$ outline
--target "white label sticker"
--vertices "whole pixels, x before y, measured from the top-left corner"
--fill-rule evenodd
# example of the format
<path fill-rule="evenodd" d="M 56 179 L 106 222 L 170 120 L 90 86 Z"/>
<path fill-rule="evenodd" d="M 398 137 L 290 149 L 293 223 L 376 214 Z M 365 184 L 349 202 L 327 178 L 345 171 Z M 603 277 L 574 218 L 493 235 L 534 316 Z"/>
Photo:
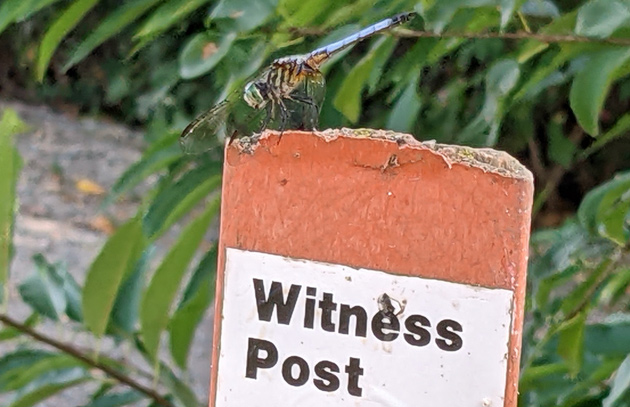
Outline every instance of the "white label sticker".
<path fill-rule="evenodd" d="M 492 289 L 417 277 L 395 275 L 384 272 L 289 258 L 227 248 L 220 350 L 215 407 L 308 407 L 361 406 L 414 407 L 427 405 L 446 407 L 485 406 L 503 406 L 506 382 L 508 345 L 511 320 L 512 290 Z"/>

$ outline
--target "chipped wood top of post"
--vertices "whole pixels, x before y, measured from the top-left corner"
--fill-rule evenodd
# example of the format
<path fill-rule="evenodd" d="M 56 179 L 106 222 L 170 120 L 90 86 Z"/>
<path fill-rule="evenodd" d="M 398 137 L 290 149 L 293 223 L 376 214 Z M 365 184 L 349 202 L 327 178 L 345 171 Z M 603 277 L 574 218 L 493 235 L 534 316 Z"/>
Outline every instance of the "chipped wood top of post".
<path fill-rule="evenodd" d="M 388 130 L 381 130 L 362 128 L 357 129 L 341 128 L 310 132 L 289 130 L 283 133 L 283 138 L 290 134 L 312 134 L 323 139 L 327 142 L 333 142 L 341 137 L 356 139 L 373 139 L 396 143 L 400 149 L 409 148 L 428 150 L 442 157 L 449 167 L 458 164 L 480 169 L 485 172 L 494 173 L 506 177 L 528 181 L 533 181 L 533 174 L 515 158 L 505 152 L 489 148 L 480 148 L 438 143 L 434 140 L 424 141 L 418 141 L 411 135 Z M 242 153 L 253 154 L 260 144 L 271 137 L 277 137 L 280 132 L 268 130 L 260 134 L 255 134 L 250 137 L 243 137 L 233 142 Z"/>

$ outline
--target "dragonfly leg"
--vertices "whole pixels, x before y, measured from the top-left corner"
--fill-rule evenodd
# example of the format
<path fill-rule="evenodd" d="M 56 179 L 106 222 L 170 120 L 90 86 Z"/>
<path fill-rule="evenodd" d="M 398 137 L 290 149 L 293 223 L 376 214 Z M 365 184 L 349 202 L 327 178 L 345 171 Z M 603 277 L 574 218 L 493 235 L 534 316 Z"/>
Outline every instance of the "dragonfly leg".
<path fill-rule="evenodd" d="M 307 105 L 307 107 L 314 110 L 315 116 L 307 115 L 305 116 L 309 118 L 303 120 L 302 127 L 305 130 L 312 130 L 317 129 L 320 110 L 320 106 L 310 97 L 306 96 L 294 95 L 290 98 L 297 102 Z M 310 123 L 306 123 L 307 119 Z M 305 127 L 309 126 L 309 128 Z"/>
<path fill-rule="evenodd" d="M 232 143 L 236 138 L 238 134 L 238 132 L 237 130 L 233 130 L 228 142 L 228 146 L 232 144 Z"/>
<path fill-rule="evenodd" d="M 261 125 L 261 129 L 258 131 L 262 133 L 267 127 L 273 114 L 273 103 L 268 103 L 265 108 L 266 112 L 266 115 Z"/>
<path fill-rule="evenodd" d="M 291 99 L 308 105 L 314 108 L 319 112 L 319 107 L 314 101 L 311 97 L 304 97 L 297 95 L 293 95 L 295 96 L 291 96 Z"/>
<path fill-rule="evenodd" d="M 278 105 L 280 112 L 281 123 L 280 124 L 280 134 L 278 140 L 278 145 L 280 141 L 286 128 L 286 125 L 289 118 L 289 113 L 282 99 L 279 99 L 278 104 Z"/>

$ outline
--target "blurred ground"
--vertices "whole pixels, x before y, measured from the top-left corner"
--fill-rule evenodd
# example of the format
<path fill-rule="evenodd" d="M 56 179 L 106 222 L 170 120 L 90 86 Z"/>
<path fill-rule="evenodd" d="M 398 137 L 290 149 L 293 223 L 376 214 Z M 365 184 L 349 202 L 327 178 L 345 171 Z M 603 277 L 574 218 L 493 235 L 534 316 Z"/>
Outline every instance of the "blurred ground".
<path fill-rule="evenodd" d="M 16 142 L 24 163 L 18 186 L 19 209 L 15 227 L 16 254 L 11 267 L 9 313 L 13 318 L 23 319 L 31 312 L 20 300 L 15 287 L 33 271 L 32 255 L 42 252 L 50 262 L 64 262 L 79 284 L 83 284 L 86 270 L 114 227 L 134 213 L 147 185 L 140 186 L 131 196 L 127 196 L 108 207 L 105 212 L 99 212 L 99 206 L 104 196 L 101 192 L 109 189 L 128 166 L 140 157 L 143 142 L 141 134 L 120 125 L 89 119 L 75 118 L 55 113 L 47 107 L 30 106 L 16 102 L 0 100 L 0 112 L 8 107 L 14 109 L 31 128 L 30 132 L 18 136 Z M 197 332 L 189 360 L 190 383 L 203 404 L 207 398 L 209 378 L 212 319 L 209 311 Z M 86 403 L 89 392 L 76 390 L 70 390 L 40 405 L 45 407 L 60 406 L 80 406 Z M 84 338 L 63 327 L 50 323 L 46 333 L 79 346 L 95 348 L 93 338 Z M 124 350 L 115 349 L 113 345 L 105 343 L 101 348 L 119 357 L 124 357 Z M 177 227 L 166 237 L 165 246 L 178 233 Z M 0 355 L 10 349 L 5 345 L 0 345 Z M 0 396 L 0 406 L 8 402 Z"/>

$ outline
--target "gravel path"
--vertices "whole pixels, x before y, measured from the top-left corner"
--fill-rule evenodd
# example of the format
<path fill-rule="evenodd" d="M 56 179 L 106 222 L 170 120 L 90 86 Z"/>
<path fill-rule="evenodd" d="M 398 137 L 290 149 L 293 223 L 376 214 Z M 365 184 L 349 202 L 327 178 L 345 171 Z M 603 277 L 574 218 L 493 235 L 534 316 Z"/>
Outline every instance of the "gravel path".
<path fill-rule="evenodd" d="M 0 112 L 6 108 L 13 108 L 22 119 L 31 126 L 31 132 L 17 136 L 17 145 L 24 162 L 18 186 L 19 210 L 16 221 L 15 238 L 16 253 L 11 267 L 9 313 L 14 318 L 25 318 L 31 311 L 22 303 L 15 287 L 33 271 L 32 255 L 42 252 L 50 262 L 64 262 L 79 284 L 83 284 L 85 272 L 112 230 L 112 225 L 120 223 L 135 213 L 142 192 L 146 190 L 151 180 L 109 207 L 104 214 L 98 211 L 104 195 L 97 193 L 86 193 L 86 189 L 77 187 L 77 182 L 88 180 L 107 191 L 126 168 L 140 157 L 143 143 L 141 134 L 123 126 L 90 119 L 77 119 L 54 113 L 50 108 L 30 106 L 15 102 L 0 100 Z M 189 360 L 190 382 L 201 401 L 206 401 L 208 390 L 212 325 L 211 312 L 208 312 L 197 332 Z M 76 389 L 66 392 L 40 405 L 45 407 L 60 406 L 82 406 L 89 394 L 86 390 Z M 51 330 L 46 329 L 47 333 L 53 332 L 57 338 L 84 346 L 95 347 L 92 338 L 84 338 L 58 324 L 49 323 Z M 165 239 L 164 248 L 176 236 L 179 228 L 175 227 Z M 112 344 L 105 343 L 102 348 L 117 353 Z M 0 355 L 12 349 L 0 343 Z M 0 405 L 6 405 L 7 401 L 0 394 Z"/>

